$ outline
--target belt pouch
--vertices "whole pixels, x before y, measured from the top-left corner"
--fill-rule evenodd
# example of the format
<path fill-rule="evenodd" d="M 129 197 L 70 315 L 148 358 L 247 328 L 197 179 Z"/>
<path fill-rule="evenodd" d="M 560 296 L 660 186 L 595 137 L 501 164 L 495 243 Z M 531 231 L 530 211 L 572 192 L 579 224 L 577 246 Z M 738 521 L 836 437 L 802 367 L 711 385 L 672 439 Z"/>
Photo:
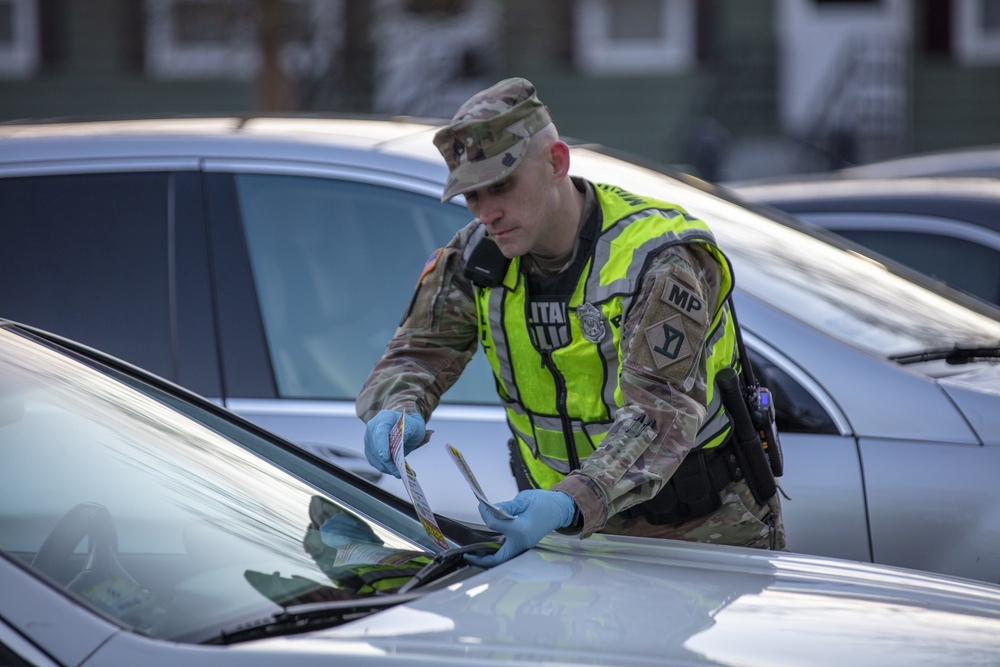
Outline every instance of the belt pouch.
<path fill-rule="evenodd" d="M 682 512 L 691 518 L 703 516 L 717 510 L 721 505 L 720 490 L 715 488 L 709 475 L 703 450 L 696 450 L 689 453 L 673 477 L 674 484 L 679 502 L 683 508 Z"/>
<path fill-rule="evenodd" d="M 683 520 L 676 492 L 672 483 L 668 481 L 654 497 L 638 505 L 635 509 L 642 513 L 650 524 L 657 525 L 664 525 L 676 523 Z"/>

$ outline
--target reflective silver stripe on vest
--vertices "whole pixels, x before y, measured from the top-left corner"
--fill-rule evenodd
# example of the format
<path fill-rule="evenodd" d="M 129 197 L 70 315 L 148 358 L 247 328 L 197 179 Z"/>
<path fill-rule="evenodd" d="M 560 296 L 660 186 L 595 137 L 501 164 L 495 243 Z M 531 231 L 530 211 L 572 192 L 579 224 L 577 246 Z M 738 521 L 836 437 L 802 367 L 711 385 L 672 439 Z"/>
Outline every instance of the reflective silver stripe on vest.
<path fill-rule="evenodd" d="M 716 390 L 710 403 L 707 407 L 708 418 L 699 430 L 695 440 L 695 448 L 702 446 L 716 437 L 721 433 L 731 424 L 728 415 L 723 408 L 718 390 Z"/>
<path fill-rule="evenodd" d="M 729 312 L 728 305 L 724 304 L 718 325 L 710 332 L 707 338 L 706 357 L 711 357 L 715 347 L 726 334 L 726 328 L 729 318 Z"/>
<path fill-rule="evenodd" d="M 507 406 L 510 410 L 519 416 L 524 417 L 529 417 L 533 425 L 538 429 L 543 430 L 561 433 L 563 432 L 563 424 L 562 419 L 558 416 L 548 416 L 531 413 L 525 410 L 522 405 L 519 403 L 515 405 Z M 572 422 L 582 424 L 582 421 L 573 419 Z"/>
<path fill-rule="evenodd" d="M 519 392 L 511 372 L 512 366 L 510 359 L 510 351 L 505 331 L 502 325 L 503 303 L 507 291 L 501 285 L 490 290 L 489 296 L 488 315 L 489 325 L 493 340 L 495 353 L 498 359 L 501 379 L 506 389 L 508 397 L 520 404 Z"/>
<path fill-rule="evenodd" d="M 599 348 L 602 361 L 604 365 L 604 385 L 602 391 L 602 398 L 607 414 L 613 418 L 618 406 L 616 398 L 616 392 L 618 387 L 620 363 L 618 346 L 614 343 L 614 331 L 608 327 Z"/>
<path fill-rule="evenodd" d="M 719 435 L 730 425 L 731 421 L 728 414 L 722 406 L 721 395 L 717 386 L 709 405 L 706 406 L 708 418 L 699 430 L 696 439 L 696 447 L 702 446 Z M 717 326 L 709 333 L 705 358 L 711 358 L 715 347 L 726 334 L 727 324 L 730 318 L 728 303 L 723 305 L 721 316 Z M 735 348 L 731 356 L 735 359 Z"/>
<path fill-rule="evenodd" d="M 617 279 L 606 285 L 600 285 L 600 271 L 593 271 L 588 279 L 586 291 L 590 299 L 597 303 L 605 301 L 616 295 L 623 295 L 623 315 L 627 313 L 631 305 L 633 295 L 645 266 L 645 259 L 649 253 L 660 248 L 701 238 L 714 243 L 714 240 L 709 232 L 696 228 L 686 228 L 681 234 L 671 231 L 647 241 L 634 250 L 633 257 L 640 257 L 644 261 L 633 261 L 629 267 L 625 277 Z M 629 224 L 635 221 L 656 215 L 669 219 L 684 215 L 675 209 L 663 209 L 651 208 L 636 212 L 618 221 L 609 229 L 601 233 L 596 242 L 593 267 L 603 267 L 610 258 L 612 242 L 625 231 Z M 697 220 L 685 215 L 686 219 Z"/>
<path fill-rule="evenodd" d="M 566 475 L 571 472 L 569 461 L 541 455 L 536 441 L 532 435 L 517 428 L 513 423 L 509 425 L 515 435 L 527 445 L 534 457 L 556 472 Z M 519 404 L 506 407 L 520 416 L 528 416 L 532 424 L 540 430 L 556 432 L 562 432 L 563 424 L 559 417 L 553 417 L 534 415 L 530 415 Z M 589 433 L 582 420 L 572 419 L 571 424 L 574 433 Z"/>
<path fill-rule="evenodd" d="M 538 449 L 538 444 L 530 433 L 526 433 L 518 428 L 511 424 L 511 429 L 517 437 L 524 441 L 536 459 L 540 461 L 557 472 L 566 475 L 570 474 L 569 461 L 565 461 L 561 459 L 556 459 L 546 456 L 542 456 Z M 539 426 L 541 421 L 553 421 L 550 419 L 537 418 L 531 421 L 535 426 Z M 575 418 L 572 422 L 574 428 L 578 427 L 582 428 L 583 422 Z M 556 420 L 558 423 L 558 430 L 562 431 L 562 421 Z"/>

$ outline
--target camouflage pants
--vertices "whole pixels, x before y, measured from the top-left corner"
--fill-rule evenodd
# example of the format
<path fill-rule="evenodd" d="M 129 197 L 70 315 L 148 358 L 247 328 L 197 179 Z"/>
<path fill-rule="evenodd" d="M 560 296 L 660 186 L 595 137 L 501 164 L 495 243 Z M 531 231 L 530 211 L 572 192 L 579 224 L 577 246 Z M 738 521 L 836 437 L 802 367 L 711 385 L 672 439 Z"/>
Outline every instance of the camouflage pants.
<path fill-rule="evenodd" d="M 744 480 L 729 483 L 721 492 L 722 506 L 715 512 L 677 524 L 661 525 L 650 524 L 644 516 L 626 518 L 620 515 L 612 517 L 600 532 L 605 533 L 671 539 L 787 551 L 779 497 L 777 493 L 764 505 L 757 503 Z"/>

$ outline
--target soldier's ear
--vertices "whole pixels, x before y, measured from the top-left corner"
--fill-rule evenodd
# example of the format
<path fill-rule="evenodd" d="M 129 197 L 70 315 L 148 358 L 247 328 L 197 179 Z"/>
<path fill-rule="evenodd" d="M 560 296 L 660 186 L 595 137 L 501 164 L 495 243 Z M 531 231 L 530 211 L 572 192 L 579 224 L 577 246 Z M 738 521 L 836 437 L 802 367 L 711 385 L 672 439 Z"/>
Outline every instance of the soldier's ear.
<path fill-rule="evenodd" d="M 557 140 L 552 143 L 549 149 L 549 162 L 556 180 L 560 181 L 568 175 L 570 163 L 570 151 L 568 146 L 565 142 Z"/>

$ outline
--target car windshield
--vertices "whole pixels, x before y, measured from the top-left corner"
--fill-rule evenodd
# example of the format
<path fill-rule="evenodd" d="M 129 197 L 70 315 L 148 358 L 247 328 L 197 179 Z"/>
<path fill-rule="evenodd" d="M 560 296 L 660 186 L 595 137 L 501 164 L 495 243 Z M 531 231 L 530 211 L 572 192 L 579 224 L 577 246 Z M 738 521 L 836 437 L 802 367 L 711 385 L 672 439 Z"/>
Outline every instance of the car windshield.
<path fill-rule="evenodd" d="M 200 642 L 240 623 L 271 616 L 296 603 L 351 601 L 393 591 L 429 562 L 435 548 L 417 520 L 367 495 L 365 488 L 306 461 L 272 441 L 237 426 L 215 413 L 112 370 L 80 361 L 5 328 L 0 328 L 0 550 L 124 625 L 154 637 Z"/>
<path fill-rule="evenodd" d="M 596 181 L 614 183 L 638 193 L 657 193 L 660 198 L 676 202 L 708 223 L 720 244 L 733 263 L 737 288 L 789 315 L 840 340 L 884 358 L 926 350 L 953 347 L 988 347 L 1000 344 L 1000 311 L 962 296 L 943 286 L 939 291 L 913 282 L 883 265 L 850 249 L 770 218 L 705 187 L 671 178 L 651 169 L 589 151 L 574 153 L 575 171 Z"/>

